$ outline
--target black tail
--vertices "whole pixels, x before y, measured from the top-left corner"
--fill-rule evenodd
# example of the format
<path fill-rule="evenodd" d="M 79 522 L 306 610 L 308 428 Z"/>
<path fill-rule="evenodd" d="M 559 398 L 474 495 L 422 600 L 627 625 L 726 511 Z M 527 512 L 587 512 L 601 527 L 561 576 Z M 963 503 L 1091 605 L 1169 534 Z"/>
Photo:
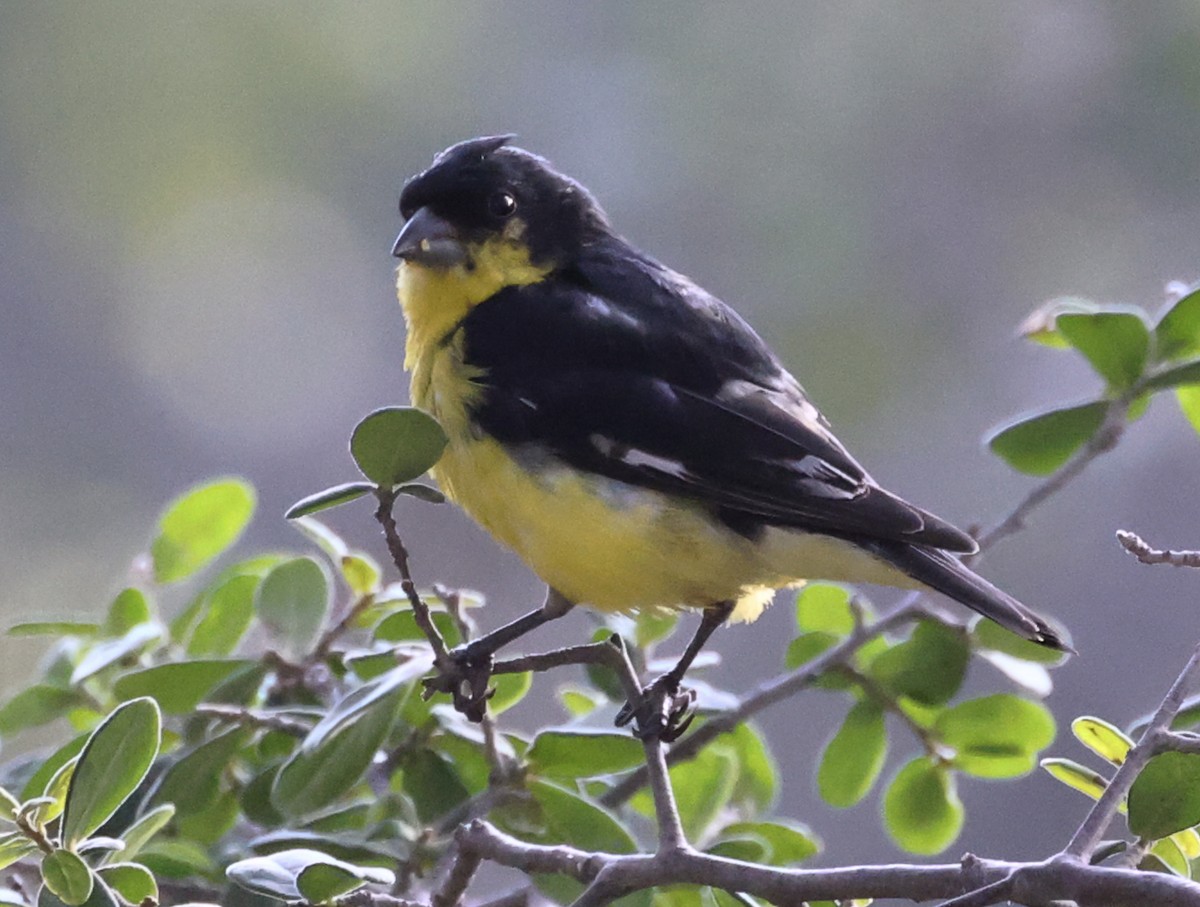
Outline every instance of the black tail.
<path fill-rule="evenodd" d="M 1022 637 L 1051 648 L 1074 653 L 1069 644 L 1041 618 L 1018 601 L 972 571 L 952 555 L 939 549 L 899 542 L 883 541 L 865 541 L 856 538 L 857 544 L 903 571 L 920 582 L 969 607 Z"/>

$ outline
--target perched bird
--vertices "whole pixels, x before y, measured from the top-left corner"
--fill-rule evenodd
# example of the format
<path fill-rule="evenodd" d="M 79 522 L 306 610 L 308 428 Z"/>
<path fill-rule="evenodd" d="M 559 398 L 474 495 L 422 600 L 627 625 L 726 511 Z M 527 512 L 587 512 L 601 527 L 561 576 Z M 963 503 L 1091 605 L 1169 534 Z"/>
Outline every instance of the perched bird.
<path fill-rule="evenodd" d="M 620 237 L 589 190 L 499 135 L 465 141 L 438 153 L 430 167 L 407 181 L 399 198 L 404 225 L 395 244 L 398 296 L 407 321 L 406 366 L 411 372 L 411 399 L 441 421 L 450 441 L 434 473 L 444 492 L 534 570 L 551 589 L 543 608 L 499 631 L 468 655 L 485 659 L 496 647 L 578 603 L 605 611 L 663 608 L 703 608 L 702 625 L 680 664 L 655 686 L 669 700 L 635 716 L 644 734 L 667 734 L 676 708 L 670 701 L 692 657 L 719 623 L 755 620 L 778 588 L 815 578 L 938 590 L 1032 641 L 1056 648 L 1069 648 L 1046 622 L 958 561 L 978 547 L 969 535 L 879 486 L 834 436 L 827 421 L 760 337 L 726 304 Z"/>

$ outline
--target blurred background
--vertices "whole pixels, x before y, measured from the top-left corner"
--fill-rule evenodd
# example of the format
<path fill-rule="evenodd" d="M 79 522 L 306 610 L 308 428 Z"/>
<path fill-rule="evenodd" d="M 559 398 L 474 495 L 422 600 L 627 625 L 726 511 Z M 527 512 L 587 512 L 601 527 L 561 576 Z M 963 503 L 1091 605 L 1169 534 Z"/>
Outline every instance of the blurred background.
<path fill-rule="evenodd" d="M 447 144 L 478 134 L 509 132 L 593 189 L 622 233 L 738 307 L 790 364 L 849 446 L 886 485 L 961 524 L 994 523 L 1034 484 L 986 452 L 980 440 L 992 426 L 1030 409 L 1089 397 L 1099 384 L 1078 358 L 1017 340 L 1015 326 L 1038 304 L 1061 293 L 1160 307 L 1165 281 L 1200 279 L 1200 6 L 1192 2 L 886 2 L 561 4 L 549 1 L 499 4 L 297 3 L 3 3 L 0 18 L 0 619 L 98 615 L 121 585 L 167 499 L 199 479 L 236 472 L 257 484 L 261 502 L 250 545 L 276 548 L 303 544 L 280 515 L 298 497 L 355 476 L 345 446 L 351 427 L 372 407 L 406 401 L 402 322 L 392 287 L 398 188 Z M 1080 712 L 1124 723 L 1156 704 L 1199 636 L 1196 574 L 1140 566 L 1116 547 L 1114 529 L 1135 529 L 1157 546 L 1200 547 L 1199 439 L 1166 398 L 1120 444 L 987 558 L 989 577 L 1069 625 L 1082 656 L 1057 672 L 1052 705 L 1063 728 L 1052 752 L 1082 758 L 1065 727 Z M 813 793 L 813 762 L 846 706 L 830 692 L 810 692 L 762 716 L 788 778 L 780 810 L 812 824 L 837 862 L 896 858 L 871 801 L 846 814 L 822 806 Z M 485 590 L 493 625 L 540 601 L 539 583 L 455 510 L 410 502 L 400 513 L 420 579 Z M 1014 783 L 963 782 L 969 823 L 949 856 L 1039 857 L 1061 846 L 1086 809 L 1085 800 L 1039 772 Z M 794 614 L 782 601 L 756 625 L 721 632 L 714 680 L 743 691 L 781 665 Z M 336 510 L 329 520 L 355 544 L 384 556 L 367 504 Z M 36 646 L 0 640 L 0 684 L 11 691 L 36 661 Z M 580 641 L 591 625 L 578 613 L 556 628 L 559 640 Z M 546 698 L 517 717 L 531 726 L 559 719 Z M 976 668 L 973 689 L 1003 689 L 1000 676 Z M 902 752 L 916 749 L 897 727 Z"/>

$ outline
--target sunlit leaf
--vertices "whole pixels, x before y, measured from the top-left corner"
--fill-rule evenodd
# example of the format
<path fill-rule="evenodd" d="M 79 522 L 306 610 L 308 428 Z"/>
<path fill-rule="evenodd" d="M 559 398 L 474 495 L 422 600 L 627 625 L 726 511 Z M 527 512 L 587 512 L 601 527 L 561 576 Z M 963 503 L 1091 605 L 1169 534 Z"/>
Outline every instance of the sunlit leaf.
<path fill-rule="evenodd" d="M 1174 303 L 1160 319 L 1155 328 L 1157 356 L 1162 359 L 1176 359 L 1200 354 L 1200 289 L 1193 289 Z"/>
<path fill-rule="evenodd" d="M 1109 404 L 1101 401 L 1091 403 L 1057 409 L 1022 417 L 1010 424 L 997 430 L 988 440 L 989 448 L 1014 468 L 1030 475 L 1050 475 L 1069 460 L 1071 456 L 1093 436 L 1103 423 Z"/>
<path fill-rule="evenodd" d="M 1195 431 L 1200 435 L 1200 386 L 1178 387 L 1175 391 L 1177 401 L 1182 411 Z"/>
<path fill-rule="evenodd" d="M 870 791 L 883 768 L 887 749 L 887 738 L 882 709 L 878 704 L 870 700 L 863 700 L 853 706 L 839 729 L 826 746 L 821 758 L 817 776 L 818 788 L 823 799 L 832 806 L 848 807 L 857 803 Z"/>
<path fill-rule="evenodd" d="M 1035 767 L 1037 753 L 1054 741 L 1055 723 L 1048 710 L 1038 703 L 1009 694 L 995 694 L 961 703 L 942 712 L 935 721 L 934 730 L 943 742 L 954 749 L 954 766 L 977 777 L 1006 778 L 1026 774 Z"/>
<path fill-rule="evenodd" d="M 1060 315 L 1057 319 L 1057 328 L 1060 334 L 1085 357 L 1095 370 L 1115 390 L 1124 390 L 1130 387 L 1140 378 L 1145 367 L 1150 347 L 1150 331 L 1140 311 L 1102 311 L 1093 313 L 1073 313 Z"/>
<path fill-rule="evenodd" d="M 233 728 L 204 741 L 179 757 L 165 772 L 155 790 L 154 801 L 161 804 L 170 803 L 174 805 L 178 816 L 185 816 L 204 810 L 219 794 L 221 779 L 231 760 L 248 737 L 248 732 L 241 728 Z"/>
<path fill-rule="evenodd" d="M 886 831 L 899 846 L 912 853 L 927 855 L 939 853 L 957 838 L 964 820 L 964 809 L 958 797 L 953 773 L 921 756 L 906 764 L 892 780 L 884 796 L 884 815 Z"/>
<path fill-rule="evenodd" d="M 1051 757 L 1040 760 L 1040 766 L 1055 778 L 1068 786 L 1085 794 L 1093 799 L 1099 799 L 1108 785 L 1108 780 L 1095 771 L 1070 759 Z"/>
<path fill-rule="evenodd" d="M 121 675 L 114 681 L 113 690 L 118 699 L 123 701 L 147 696 L 155 699 L 166 714 L 190 714 L 213 688 L 236 672 L 255 666 L 256 662 L 245 660 L 192 660 L 169 662 Z"/>
<path fill-rule="evenodd" d="M 1200 384 L 1200 360 L 1191 360 L 1153 373 L 1142 385 L 1145 390 L 1154 391 L 1170 388 L 1183 388 Z"/>
<path fill-rule="evenodd" d="M 128 588 L 117 595 L 111 604 L 105 621 L 101 628 L 102 635 L 112 637 L 122 636 L 138 625 L 149 622 L 152 618 L 151 606 L 146 596 L 140 589 Z"/>
<path fill-rule="evenodd" d="M 796 599 L 796 620 L 798 628 L 804 633 L 819 632 L 828 633 L 838 637 L 848 636 L 854 630 L 855 620 L 850 603 L 852 593 L 844 587 L 826 583 L 808 583 L 798 593 Z"/>
<path fill-rule="evenodd" d="M 414 480 L 433 466 L 440 457 L 447 441 L 444 431 L 432 417 L 418 409 L 410 407 L 390 407 L 373 411 L 354 428 L 350 444 L 351 453 L 362 473 L 375 484 L 387 488 Z"/>
<path fill-rule="evenodd" d="M 527 754 L 531 771 L 538 774 L 562 778 L 592 777 L 626 771 L 642 763 L 644 756 L 642 744 L 630 735 L 585 728 L 545 729 L 536 735 Z"/>
<path fill-rule="evenodd" d="M 1128 753 L 1134 747 L 1134 741 L 1117 727 L 1102 719 L 1091 716 L 1080 716 L 1071 723 L 1072 731 L 1078 740 L 1098 755 L 1117 766 L 1123 764 Z"/>
<path fill-rule="evenodd" d="M 766 843 L 770 849 L 769 853 L 762 860 L 772 866 L 786 866 L 805 860 L 821 851 L 821 841 L 805 826 L 800 823 L 773 821 L 771 822 L 740 822 L 726 826 L 722 831 L 722 836 L 751 836 Z"/>
<path fill-rule="evenodd" d="M 1064 296 L 1048 300 L 1028 315 L 1018 327 L 1018 335 L 1045 346 L 1058 349 L 1066 349 L 1070 347 L 1069 343 L 1057 330 L 1057 320 L 1059 316 L 1072 313 L 1090 313 L 1100 311 L 1100 306 L 1096 302 L 1082 297 Z"/>
<path fill-rule="evenodd" d="M 158 832 L 165 828 L 175 814 L 175 807 L 170 804 L 161 804 L 145 813 L 130 825 L 122 835 L 122 839 L 125 843 L 125 847 L 122 853 L 123 859 L 130 860 L 144 848 Z"/>
<path fill-rule="evenodd" d="M 980 616 L 973 619 L 970 625 L 970 635 L 979 646 L 1008 654 L 1020 659 L 1047 665 L 1057 665 L 1066 660 L 1068 653 L 1038 644 L 1019 636 L 991 620 Z M 1070 641 L 1066 628 L 1057 623 L 1051 622 L 1052 627 L 1058 637 Z"/>
<path fill-rule="evenodd" d="M 961 686 L 969 656 L 969 649 L 962 633 L 937 621 L 923 620 L 917 624 L 910 639 L 880 654 L 870 665 L 870 674 L 894 694 L 907 696 L 924 705 L 939 705 L 949 700 Z"/>
<path fill-rule="evenodd" d="M 255 505 L 255 494 L 251 485 L 240 479 L 223 479 L 191 489 L 172 502 L 160 519 L 158 535 L 151 546 L 155 577 L 159 583 L 171 583 L 188 577 L 208 564 L 239 538 L 252 516 Z"/>
<path fill-rule="evenodd" d="M 43 882 L 67 907 L 78 907 L 86 902 L 92 893 L 93 877 L 90 869 L 81 857 L 69 850 L 59 849 L 48 854 L 42 859 L 41 872 Z"/>
<path fill-rule="evenodd" d="M 105 882 L 128 903 L 138 905 L 143 904 L 147 899 L 158 900 L 158 886 L 152 873 L 143 865 L 127 861 L 107 864 L 99 869 L 98 873 Z"/>
<path fill-rule="evenodd" d="M 64 716 L 72 709 L 85 703 L 86 699 L 78 691 L 42 684 L 35 684 L 19 692 L 0 709 L 0 735 L 11 736 L 25 729 L 42 725 Z"/>

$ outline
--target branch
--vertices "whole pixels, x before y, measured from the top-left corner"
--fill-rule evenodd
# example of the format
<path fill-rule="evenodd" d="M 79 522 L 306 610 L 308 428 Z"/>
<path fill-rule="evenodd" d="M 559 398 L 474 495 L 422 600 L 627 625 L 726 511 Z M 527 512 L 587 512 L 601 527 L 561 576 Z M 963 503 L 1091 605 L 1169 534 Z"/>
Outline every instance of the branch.
<path fill-rule="evenodd" d="M 432 620 L 428 606 L 421 599 L 411 575 L 408 562 L 408 552 L 399 536 L 395 519 L 392 511 L 396 495 L 392 489 L 377 488 L 376 493 L 379 503 L 375 513 L 375 518 L 383 528 L 389 552 L 401 578 L 401 587 L 410 602 L 416 623 L 428 640 L 433 651 L 436 665 L 443 669 L 449 662 L 445 643 Z"/>
<path fill-rule="evenodd" d="M 363 611 L 373 603 L 375 597 L 370 594 L 365 594 L 358 597 L 341 618 L 327 628 L 320 636 L 307 660 L 310 664 L 321 661 L 328 656 L 334 643 L 345 633 L 350 629 L 353 623 Z"/>
<path fill-rule="evenodd" d="M 1142 538 L 1130 531 L 1118 530 L 1115 537 L 1124 549 L 1142 563 L 1149 565 L 1167 564 L 1179 567 L 1200 568 L 1200 550 L 1163 550 L 1151 548 Z"/>
<path fill-rule="evenodd" d="M 914 900 L 958 898 L 966 891 L 1008 880 L 1012 900 L 1038 905 L 1055 900 L 1075 900 L 1098 906 L 1159 903 L 1182 907 L 1200 907 L 1200 885 L 1175 876 L 1088 864 L 1059 856 L 1043 862 L 1017 863 L 970 858 L 961 864 L 860 866 L 820 869 L 789 869 L 771 868 L 687 850 L 631 855 L 591 853 L 567 846 L 549 846 L 524 843 L 479 820 L 460 828 L 456 836 L 459 846 L 493 862 L 528 873 L 555 873 L 589 884 L 611 879 L 605 890 L 622 893 L 675 884 L 699 885 L 748 894 L 776 903 L 861 898 L 896 898 Z"/>
<path fill-rule="evenodd" d="M 1130 788 L 1148 761 L 1161 750 L 1163 738 L 1200 670 L 1200 647 L 1197 647 L 1181 673 L 1169 690 L 1148 726 L 1115 774 L 1105 790 L 1074 835 L 1064 851 L 1065 856 L 1086 860 L 1094 851 L 1127 795 Z"/>
<path fill-rule="evenodd" d="M 312 730 L 313 724 L 282 715 L 243 707 L 212 703 L 200 703 L 194 710 L 196 715 L 236 724 L 244 727 L 259 728 L 277 731 L 302 739 Z"/>
<path fill-rule="evenodd" d="M 978 534 L 979 553 L 962 558 L 968 564 L 979 559 L 983 552 L 1000 540 L 1015 533 L 1024 527 L 1024 522 L 1031 512 L 1081 474 L 1100 455 L 1114 448 L 1123 434 L 1130 404 L 1129 399 L 1121 398 L 1110 402 L 1101 426 L 1080 451 L 1057 471 L 1030 491 L 1011 511 L 994 526 Z"/>

